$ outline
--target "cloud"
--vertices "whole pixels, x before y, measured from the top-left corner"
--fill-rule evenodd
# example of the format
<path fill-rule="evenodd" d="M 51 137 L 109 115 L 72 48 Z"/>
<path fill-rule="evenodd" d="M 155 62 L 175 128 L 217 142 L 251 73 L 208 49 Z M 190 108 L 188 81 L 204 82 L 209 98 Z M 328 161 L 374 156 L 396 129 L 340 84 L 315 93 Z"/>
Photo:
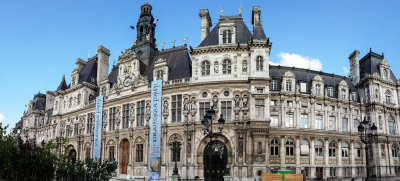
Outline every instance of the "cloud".
<path fill-rule="evenodd" d="M 349 75 L 350 71 L 348 67 L 347 66 L 343 66 L 342 69 L 344 75 L 347 76 Z"/>
<path fill-rule="evenodd" d="M 5 122 L 5 116 L 4 115 L 0 113 L 0 122 L 1 124 L 4 120 Z"/>
<path fill-rule="evenodd" d="M 318 59 L 313 58 L 296 54 L 292 54 L 284 52 L 282 52 L 278 54 L 278 58 L 279 56 L 281 60 L 278 62 L 270 62 L 271 65 L 280 65 L 284 66 L 302 68 L 309 69 L 319 71 L 323 70 L 322 69 L 322 65 L 320 60 Z"/>

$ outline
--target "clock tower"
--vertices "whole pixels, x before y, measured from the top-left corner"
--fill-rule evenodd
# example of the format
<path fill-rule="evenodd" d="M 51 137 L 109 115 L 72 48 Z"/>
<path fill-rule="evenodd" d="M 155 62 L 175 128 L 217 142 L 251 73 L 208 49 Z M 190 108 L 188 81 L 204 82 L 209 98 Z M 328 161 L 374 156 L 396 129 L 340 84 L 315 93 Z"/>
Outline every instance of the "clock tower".
<path fill-rule="evenodd" d="M 146 1 L 141 7 L 141 13 L 137 23 L 136 29 L 137 31 L 137 38 L 132 48 L 133 48 L 136 54 L 144 64 L 148 65 L 151 58 L 157 50 L 155 47 L 155 30 L 156 24 L 154 24 L 154 18 L 151 12 L 152 10 L 152 6 Z"/>

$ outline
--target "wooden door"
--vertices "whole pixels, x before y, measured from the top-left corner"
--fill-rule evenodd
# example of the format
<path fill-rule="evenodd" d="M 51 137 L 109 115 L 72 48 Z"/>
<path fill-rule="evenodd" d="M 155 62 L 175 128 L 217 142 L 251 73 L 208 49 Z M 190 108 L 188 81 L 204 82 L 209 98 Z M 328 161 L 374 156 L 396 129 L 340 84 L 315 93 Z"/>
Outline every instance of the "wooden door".
<path fill-rule="evenodd" d="M 127 174 L 127 168 L 129 161 L 129 142 L 128 140 L 124 140 L 122 146 L 122 174 Z"/>
<path fill-rule="evenodd" d="M 316 167 L 316 177 L 318 180 L 322 180 L 323 178 L 323 167 Z"/>

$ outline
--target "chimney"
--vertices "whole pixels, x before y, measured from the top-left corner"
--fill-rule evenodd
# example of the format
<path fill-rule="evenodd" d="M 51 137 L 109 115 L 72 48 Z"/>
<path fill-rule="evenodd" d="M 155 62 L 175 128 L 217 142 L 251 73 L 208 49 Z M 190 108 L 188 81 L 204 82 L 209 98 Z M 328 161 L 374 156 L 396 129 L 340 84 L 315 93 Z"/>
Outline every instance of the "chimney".
<path fill-rule="evenodd" d="M 260 6 L 253 6 L 252 11 L 252 22 L 253 28 L 256 25 L 262 24 L 261 23 L 260 17 L 261 13 Z"/>
<path fill-rule="evenodd" d="M 355 85 L 360 81 L 360 73 L 359 56 L 360 52 L 357 49 L 351 53 L 348 58 L 349 58 L 350 66 L 350 76 L 352 79 L 352 84 Z"/>
<path fill-rule="evenodd" d="M 108 77 L 109 61 L 110 51 L 106 48 L 102 46 L 99 46 L 97 50 L 98 56 L 97 74 L 97 85 L 101 85 L 100 84 L 102 81 L 107 79 Z"/>
<path fill-rule="evenodd" d="M 212 24 L 208 9 L 201 9 L 199 15 L 201 19 L 201 41 L 203 41 L 208 34 L 210 30 L 210 28 L 212 25 Z"/>
<path fill-rule="evenodd" d="M 76 65 L 76 70 L 79 71 L 83 68 L 82 67 L 87 63 L 85 61 L 79 58 L 77 58 L 75 63 Z"/>

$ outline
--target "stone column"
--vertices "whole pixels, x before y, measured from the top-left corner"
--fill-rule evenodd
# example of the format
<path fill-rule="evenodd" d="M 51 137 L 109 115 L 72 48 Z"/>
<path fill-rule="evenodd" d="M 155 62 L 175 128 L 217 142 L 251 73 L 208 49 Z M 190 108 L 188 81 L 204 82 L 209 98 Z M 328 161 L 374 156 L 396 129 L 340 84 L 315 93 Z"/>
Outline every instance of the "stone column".
<path fill-rule="evenodd" d="M 269 173 L 271 169 L 270 170 L 269 163 L 269 156 L 270 154 L 269 143 L 268 139 L 266 139 L 265 146 L 265 151 L 266 149 L 265 154 L 265 161 L 266 169 L 267 169 L 265 173 Z"/>
<path fill-rule="evenodd" d="M 314 109 L 315 111 L 314 107 L 316 107 L 313 105 L 316 105 L 312 102 L 310 102 L 311 111 L 309 115 L 309 121 L 310 127 L 311 129 L 315 129 L 315 113 Z"/>
<path fill-rule="evenodd" d="M 296 105 L 294 116 L 294 127 L 299 128 L 300 128 L 300 118 L 299 120 L 300 116 L 300 112 L 299 108 L 301 105 L 300 101 L 296 100 L 295 99 L 294 105 Z"/>
<path fill-rule="evenodd" d="M 354 148 L 354 140 L 351 140 L 350 143 L 350 163 L 352 168 L 351 173 L 351 175 L 355 175 L 356 174 L 355 169 L 355 160 L 356 152 Z"/>
<path fill-rule="evenodd" d="M 300 171 L 301 168 L 300 165 L 300 137 L 298 136 L 296 136 L 295 147 L 295 159 L 296 169 L 296 173 L 300 173 L 301 169 Z"/>
<path fill-rule="evenodd" d="M 325 145 L 324 143 L 325 148 L 324 155 L 325 173 L 323 175 L 323 179 L 326 179 L 329 173 L 329 143 L 327 138 L 325 138 Z"/>
<path fill-rule="evenodd" d="M 329 121 L 328 108 L 330 106 L 326 106 L 326 104 L 324 104 L 324 109 L 325 109 L 323 118 L 324 120 L 324 124 L 323 122 L 324 126 L 323 124 L 325 130 L 328 130 Z"/>
<path fill-rule="evenodd" d="M 310 161 L 310 167 L 311 165 L 310 172 L 310 178 L 313 179 L 315 178 L 315 170 L 316 172 L 315 163 L 315 144 L 314 146 L 315 142 L 314 137 L 311 137 L 310 140 L 310 157 L 309 155 Z"/>
<path fill-rule="evenodd" d="M 337 158 L 337 164 L 338 168 L 337 169 L 337 177 L 341 177 L 339 178 L 343 177 L 342 172 L 342 157 L 341 148 L 342 148 L 341 144 L 341 140 L 339 138 L 337 145 L 337 156 L 336 154 Z"/>
<path fill-rule="evenodd" d="M 281 169 L 285 169 L 285 155 L 286 157 L 285 152 L 285 137 L 283 136 L 281 136 L 280 151 L 280 161 Z"/>
<path fill-rule="evenodd" d="M 285 124 L 285 115 L 286 115 L 284 107 L 286 101 L 285 100 L 281 100 L 280 104 L 281 108 L 281 114 L 278 115 L 280 115 L 279 118 L 279 122 L 280 120 L 279 125 L 281 127 L 286 127 L 284 126 Z"/>

